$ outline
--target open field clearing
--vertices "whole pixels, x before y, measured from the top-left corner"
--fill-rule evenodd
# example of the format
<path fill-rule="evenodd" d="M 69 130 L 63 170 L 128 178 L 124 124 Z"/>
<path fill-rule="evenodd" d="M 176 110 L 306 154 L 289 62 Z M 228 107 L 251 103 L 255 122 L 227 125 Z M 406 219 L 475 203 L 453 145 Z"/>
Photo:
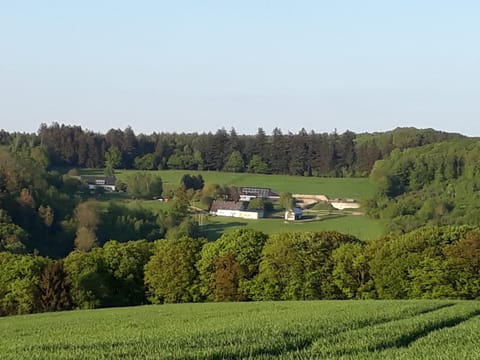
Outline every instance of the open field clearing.
<path fill-rule="evenodd" d="M 202 235 L 210 240 L 217 240 L 223 233 L 227 233 L 240 228 L 251 228 L 269 234 L 297 231 L 318 231 L 333 230 L 353 235 L 363 240 L 372 240 L 377 238 L 383 233 L 383 226 L 380 220 L 371 219 L 363 215 L 353 215 L 347 211 L 336 211 L 330 212 L 322 210 L 313 210 L 305 212 L 305 220 L 285 223 L 282 217 L 284 212 L 277 212 L 274 218 L 263 218 L 256 220 L 217 216 L 208 215 L 201 217 L 202 221 L 200 229 Z M 133 208 L 140 206 L 148 209 L 158 214 L 161 211 L 166 211 L 172 206 L 172 202 L 161 202 L 154 200 L 117 200 L 123 202 Z M 200 216 L 195 218 L 200 221 Z"/>
<path fill-rule="evenodd" d="M 179 170 L 154 171 L 162 177 L 165 192 L 178 186 L 181 177 L 185 174 L 201 174 L 206 183 L 216 183 L 228 185 L 269 187 L 276 191 L 306 194 L 323 194 L 331 198 L 349 198 L 360 199 L 367 198 L 373 195 L 375 191 L 374 185 L 364 178 L 328 178 L 235 173 Z M 208 217 L 206 224 L 201 227 L 203 235 L 213 241 L 224 233 L 239 228 L 252 228 L 269 234 L 281 232 L 298 231 L 313 231 L 334 230 L 356 236 L 361 239 L 366 240 L 375 239 L 383 233 L 383 225 L 380 221 L 368 218 L 362 215 L 352 215 L 352 211 L 326 211 L 329 206 L 319 203 L 311 209 L 311 214 L 305 213 L 306 217 L 312 219 L 285 224 L 281 218 L 268 218 L 256 220 L 247 220 L 238 218 L 220 217 Z M 152 200 L 129 201 L 119 194 L 118 201 L 127 201 L 133 205 L 141 205 L 157 213 L 162 210 L 168 210 L 171 204 Z M 116 175 L 120 181 L 137 170 L 118 170 Z M 101 174 L 103 170 L 81 170 L 89 174 Z M 279 212 L 275 217 L 283 217 L 283 213 Z M 108 199 L 113 195 L 107 194 Z"/>
<path fill-rule="evenodd" d="M 328 216 L 328 215 L 320 220 L 290 222 L 286 223 L 281 219 L 266 218 L 255 220 L 250 220 L 235 218 L 215 216 L 210 216 L 207 224 L 202 226 L 201 229 L 209 240 L 214 240 L 221 236 L 224 232 L 229 232 L 239 228 L 251 228 L 269 234 L 285 232 L 302 231 L 318 231 L 333 230 L 353 235 L 363 240 L 372 240 L 378 238 L 382 233 L 383 227 L 380 221 L 368 218 L 362 215 L 358 216 L 347 215 L 345 216 L 334 215 Z"/>
<path fill-rule="evenodd" d="M 221 303 L 167 305 L 80 311 L 0 318 L 0 351 L 3 359 L 208 359 L 237 359 L 244 358 L 267 359 L 279 358 L 284 359 L 372 359 L 471 359 L 478 355 L 478 344 L 480 340 L 480 303 L 456 301 L 313 301 L 305 302 Z"/>
<path fill-rule="evenodd" d="M 358 199 L 367 198 L 373 196 L 375 192 L 375 186 L 366 178 L 332 178 L 270 175 L 243 173 L 235 173 L 204 171 L 174 170 L 160 170 L 152 172 L 161 176 L 164 186 L 164 190 L 170 190 L 177 187 L 183 174 L 201 174 L 204 179 L 206 184 L 211 183 L 216 183 L 224 185 L 241 186 L 249 186 L 266 187 L 278 192 L 288 192 L 302 194 L 321 194 L 326 195 L 330 198 L 351 198 Z M 122 181 L 129 174 L 137 170 L 116 170 L 115 173 L 118 179 Z M 89 174 L 102 174 L 103 170 L 82 170 L 82 173 Z"/>

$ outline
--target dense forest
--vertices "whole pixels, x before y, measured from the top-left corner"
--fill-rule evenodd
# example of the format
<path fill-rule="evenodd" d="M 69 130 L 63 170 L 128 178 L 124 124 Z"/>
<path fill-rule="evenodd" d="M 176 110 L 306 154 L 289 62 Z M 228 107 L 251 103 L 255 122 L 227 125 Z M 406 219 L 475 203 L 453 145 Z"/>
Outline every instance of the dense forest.
<path fill-rule="evenodd" d="M 144 239 L 151 241 L 162 238 L 186 235 L 197 235 L 197 226 L 188 215 L 189 197 L 193 193 L 179 183 L 179 189 L 173 194 L 172 205 L 168 211 L 157 214 L 141 206 L 128 206 L 120 202 L 96 200 L 100 193 L 89 191 L 88 186 L 70 172 L 65 174 L 48 169 L 49 164 L 45 149 L 39 146 L 21 148 L 13 151 L 0 147 L 0 250 L 15 253 L 32 253 L 57 258 L 65 256 L 75 248 L 87 251 L 96 246 L 100 246 L 110 239 L 121 241 Z M 162 185 L 160 178 L 147 173 L 140 173 L 129 177 L 127 183 L 128 193 L 138 198 L 145 196 L 151 198 L 151 194 L 143 190 L 142 183 L 148 181 L 150 185 L 149 190 L 161 195 Z"/>
<path fill-rule="evenodd" d="M 376 160 L 384 158 L 394 150 L 416 147 L 456 138 L 462 138 L 461 135 L 442 132 L 430 129 L 400 128 L 384 133 L 358 134 L 348 131 L 341 134 L 308 132 L 304 129 L 295 134 L 284 134 L 277 128 L 269 135 L 260 127 L 256 135 L 238 135 L 233 127 L 229 132 L 222 128 L 213 133 L 192 134 L 160 133 L 136 135 L 130 127 L 123 130 L 111 129 L 105 135 L 84 130 L 78 126 L 59 125 L 55 123 L 49 126 L 42 124 L 36 134 L 8 133 L 0 130 L 0 145 L 10 146 L 16 151 L 21 148 L 39 146 L 44 149 L 51 167 L 105 168 L 104 167 L 146 170 L 161 169 L 177 169 L 282 174 L 308 176 L 330 176 L 335 177 L 358 176 L 368 176 Z"/>
<path fill-rule="evenodd" d="M 371 173 L 371 179 L 376 182 L 379 188 L 377 195 L 368 201 L 369 215 L 387 220 L 387 231 L 406 232 L 427 224 L 436 225 L 480 225 L 480 142 L 476 139 L 463 139 L 433 144 L 422 147 L 394 151 L 384 159 L 376 162 Z"/>
<path fill-rule="evenodd" d="M 92 307 L 121 306 L 164 302 L 373 298 L 479 298 L 480 292 L 478 282 L 480 238 L 480 142 L 476 139 L 427 129 L 400 128 L 384 133 L 364 134 L 344 133 L 318 134 L 302 130 L 297 134 L 282 134 L 278 128 L 269 136 L 260 128 L 256 135 L 240 135 L 220 129 L 214 134 L 167 134 L 135 135 L 132 129 L 111 130 L 104 135 L 82 130 L 79 126 L 41 125 L 37 134 L 0 132 L 0 315 Z M 213 243 L 205 241 L 190 208 L 191 201 L 208 202 L 217 199 L 235 198 L 235 189 L 213 184 L 204 184 L 202 177 L 187 172 L 196 169 L 220 171 L 286 174 L 308 176 L 369 176 L 377 185 L 378 193 L 363 204 L 369 216 L 381 219 L 386 223 L 385 236 L 370 242 L 334 232 L 277 234 L 269 236 L 249 229 L 225 234 Z M 132 173 L 120 187 L 129 198 L 150 198 L 163 195 L 162 179 L 152 169 L 183 169 L 187 171 L 173 193 L 171 206 L 157 214 L 134 202 L 98 201 L 101 192 L 91 190 L 81 181 L 76 168 L 93 167 L 112 173 L 118 168 L 135 168 L 143 171 Z"/>
<path fill-rule="evenodd" d="M 218 301 L 347 299 L 441 299 L 445 298 L 476 299 L 480 297 L 480 284 L 477 277 L 480 267 L 480 229 L 463 226 L 437 227 L 428 226 L 403 235 L 391 235 L 366 243 L 354 237 L 334 232 L 294 232 L 267 236 L 261 232 L 245 229 L 226 234 L 213 243 L 187 237 L 153 242 L 133 241 L 122 243 L 110 241 L 87 252 L 77 250 L 71 253 L 63 260 L 52 260 L 44 257 L 0 252 L 0 315 L 18 314 L 45 311 L 56 311 L 77 308 L 90 308 L 137 305 L 151 303 L 168 303 Z"/>

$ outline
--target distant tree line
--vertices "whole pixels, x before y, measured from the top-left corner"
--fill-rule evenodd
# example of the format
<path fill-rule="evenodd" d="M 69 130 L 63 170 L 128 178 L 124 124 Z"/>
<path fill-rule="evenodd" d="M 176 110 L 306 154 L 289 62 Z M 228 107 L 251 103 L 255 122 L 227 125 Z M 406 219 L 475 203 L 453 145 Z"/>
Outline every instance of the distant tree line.
<path fill-rule="evenodd" d="M 182 134 L 172 133 L 135 134 L 129 126 L 125 130 L 111 129 L 105 135 L 84 130 L 79 126 L 60 125 L 54 122 L 50 127 L 43 123 L 36 134 L 23 134 L 0 131 L 0 143 L 18 149 L 24 146 L 41 146 L 46 152 L 51 167 L 69 167 L 106 168 L 110 173 L 116 168 L 147 170 L 158 169 L 175 169 L 282 174 L 306 176 L 330 176 L 335 177 L 358 176 L 367 176 L 376 160 L 386 157 L 392 150 L 414 147 L 460 137 L 460 135 L 431 130 L 420 130 L 412 128 L 400 128 L 384 133 L 358 134 L 348 131 L 341 133 L 317 133 L 303 129 L 296 133 L 284 133 L 276 127 L 269 136 L 261 127 L 255 135 L 245 135 L 237 134 L 234 128 L 228 131 L 222 128 L 215 132 Z"/>
<path fill-rule="evenodd" d="M 0 252 L 0 315 L 6 315 L 71 309 L 137 305 L 151 303 L 170 303 L 216 301 L 347 299 L 477 299 L 480 295 L 478 273 L 480 269 L 480 229 L 464 226 L 434 227 L 428 226 L 403 235 L 388 235 L 367 243 L 352 236 L 330 231 L 282 233 L 269 236 L 250 229 L 244 229 L 225 234 L 217 241 L 213 242 L 187 237 L 152 242 L 142 241 L 119 242 L 111 241 L 88 252 L 76 250 L 62 260 L 52 260 L 44 257 Z"/>

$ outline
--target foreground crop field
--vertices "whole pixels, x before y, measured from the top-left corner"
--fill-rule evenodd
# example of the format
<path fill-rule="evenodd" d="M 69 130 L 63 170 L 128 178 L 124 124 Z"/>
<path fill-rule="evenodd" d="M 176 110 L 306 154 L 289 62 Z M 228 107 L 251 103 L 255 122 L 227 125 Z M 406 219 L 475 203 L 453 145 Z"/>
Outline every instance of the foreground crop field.
<path fill-rule="evenodd" d="M 470 359 L 478 357 L 478 345 L 480 341 L 480 302 L 440 301 L 314 301 L 307 302 L 217 303 L 152 306 L 20 316 L 0 319 L 0 353 L 2 359 L 235 359 L 245 358 L 266 359 L 440 359 Z"/>

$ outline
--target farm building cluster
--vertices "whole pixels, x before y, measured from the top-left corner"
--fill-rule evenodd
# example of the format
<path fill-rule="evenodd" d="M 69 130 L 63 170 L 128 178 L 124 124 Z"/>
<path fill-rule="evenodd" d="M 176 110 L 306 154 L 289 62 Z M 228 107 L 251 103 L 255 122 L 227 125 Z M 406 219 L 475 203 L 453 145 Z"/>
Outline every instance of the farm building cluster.
<path fill-rule="evenodd" d="M 259 198 L 263 200 L 278 200 L 280 197 L 278 193 L 269 188 L 255 187 L 238 187 L 239 195 L 237 201 L 217 200 L 213 201 L 209 211 L 211 215 L 251 219 L 258 219 L 264 217 L 264 210 L 256 210 L 248 209 L 247 204 L 254 199 Z M 294 194 L 293 197 L 298 205 L 286 210 L 283 217 L 287 221 L 294 221 L 301 220 L 303 216 L 303 207 L 312 204 L 319 202 L 328 203 L 334 208 L 339 210 L 350 209 L 356 209 L 361 206 L 352 199 L 342 200 L 338 199 L 330 200 L 324 195 L 310 195 Z"/>
<path fill-rule="evenodd" d="M 269 188 L 253 187 L 239 187 L 239 201 L 214 200 L 209 211 L 212 215 L 232 217 L 248 219 L 258 219 L 264 217 L 264 210 L 252 210 L 247 208 L 246 204 L 254 199 L 259 198 L 263 200 L 278 200 L 280 196 L 278 193 Z M 296 207 L 285 212 L 285 220 L 300 220 L 302 216 L 302 209 Z"/>
<path fill-rule="evenodd" d="M 263 209 L 248 209 L 247 204 L 254 199 L 271 200 L 275 201 L 279 199 L 281 195 L 269 188 L 257 187 L 238 187 L 238 195 L 235 200 L 214 200 L 211 205 L 209 211 L 211 215 L 249 219 L 257 219 L 262 218 L 266 215 Z M 337 199 L 333 200 L 329 200 L 325 195 L 315 195 L 293 194 L 293 198 L 297 201 L 297 206 L 286 210 L 283 217 L 287 221 L 292 221 L 301 220 L 303 215 L 303 207 L 311 203 L 321 202 L 328 203 L 334 208 L 341 210 L 358 208 L 360 205 L 352 199 L 342 200 Z M 116 180 L 115 176 L 82 176 L 78 178 L 87 185 L 90 190 L 101 189 L 108 192 L 116 191 Z"/>

